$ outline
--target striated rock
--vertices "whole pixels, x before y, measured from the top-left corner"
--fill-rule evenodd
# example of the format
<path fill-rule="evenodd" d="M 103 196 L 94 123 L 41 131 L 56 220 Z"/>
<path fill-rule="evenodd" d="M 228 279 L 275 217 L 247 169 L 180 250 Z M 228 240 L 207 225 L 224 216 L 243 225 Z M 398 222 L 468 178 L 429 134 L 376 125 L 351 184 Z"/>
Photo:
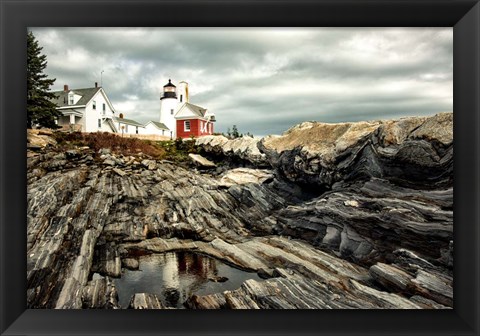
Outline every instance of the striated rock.
<path fill-rule="evenodd" d="M 286 201 L 264 186 L 239 186 L 233 195 L 226 190 L 218 188 L 218 180 L 191 172 L 168 163 L 161 164 L 155 172 L 139 166 L 135 173 L 126 171 L 124 176 L 90 162 L 83 166 L 75 166 L 75 162 L 83 161 L 88 152 L 79 157 L 73 156 L 68 158 L 56 155 L 42 155 L 29 159 L 29 173 L 31 177 L 28 190 L 28 252 L 27 279 L 29 291 L 28 307 L 59 308 L 81 307 L 81 289 L 86 285 L 89 274 L 96 271 L 102 274 L 116 277 L 121 274 L 121 257 L 117 253 L 117 243 L 138 240 L 157 236 L 187 238 L 210 241 L 218 236 L 231 241 L 239 241 L 250 235 L 247 227 L 268 216 Z M 64 167 L 71 167 L 69 171 L 58 172 L 56 162 L 65 160 Z M 241 199 L 236 198 L 237 193 L 251 199 L 248 204 L 241 204 Z M 38 169 L 38 174 L 32 171 Z"/>
<path fill-rule="evenodd" d="M 53 132 L 49 130 L 44 129 L 46 130 L 27 129 L 27 148 L 32 149 L 40 149 L 45 147 L 49 145 L 53 146 L 57 144 L 57 142 L 52 136 Z"/>
<path fill-rule="evenodd" d="M 269 136 L 262 139 L 258 144 L 260 151 L 266 154 L 269 162 L 277 171 L 291 181 L 307 184 L 313 183 L 328 187 L 339 181 L 375 177 L 388 179 L 405 186 L 422 186 L 428 188 L 452 184 L 453 174 L 453 113 L 443 113 L 427 118 L 405 118 L 395 121 L 386 121 L 328 124 L 315 122 L 305 122 L 290 129 L 281 136 Z"/>
<path fill-rule="evenodd" d="M 320 158 L 320 162 L 324 164 L 334 163 L 336 157 L 341 153 L 352 147 L 356 146 L 363 141 L 380 126 L 380 122 L 368 122 L 346 123 L 329 124 L 316 122 L 304 122 L 293 127 L 287 131 L 281 136 L 268 136 L 261 141 L 261 149 L 266 149 L 270 157 L 272 149 L 280 153 L 298 148 L 309 157 L 316 156 Z"/>
<path fill-rule="evenodd" d="M 410 296 L 410 300 L 415 303 L 421 306 L 422 308 L 427 309 L 453 309 L 450 307 L 448 307 L 440 304 L 432 300 L 427 299 L 421 296 L 416 295 L 411 297 Z"/>
<path fill-rule="evenodd" d="M 27 155 L 30 156 L 34 156 L 34 154 L 30 151 L 39 151 L 43 148 L 42 146 L 33 144 L 27 143 L 27 151 L 28 149 Z"/>
<path fill-rule="evenodd" d="M 423 139 L 432 142 L 436 142 L 445 146 L 450 146 L 453 142 L 453 134 L 452 130 L 453 124 L 453 113 L 441 113 L 429 118 L 426 118 L 424 123 L 423 123 L 418 127 L 410 134 L 410 138 L 415 139 Z"/>
<path fill-rule="evenodd" d="M 107 277 L 105 278 L 95 279 L 88 282 L 86 286 L 83 288 L 82 297 L 82 308 L 91 309 L 119 309 L 118 296 L 116 289 L 112 281 Z"/>
<path fill-rule="evenodd" d="M 249 137 L 242 137 L 230 140 L 223 136 L 204 136 L 196 139 L 195 144 L 201 147 L 205 152 L 230 158 L 234 158 L 238 160 L 246 161 L 255 166 L 262 167 L 269 166 L 266 156 L 259 150 L 258 145 L 260 139 L 257 139 Z"/>
<path fill-rule="evenodd" d="M 452 268 L 453 268 L 453 241 L 450 241 L 448 247 L 443 249 L 440 251 L 441 255 L 440 259 L 439 260 L 441 263 L 447 265 L 447 267 Z"/>
<path fill-rule="evenodd" d="M 218 238 L 211 242 L 205 242 L 188 240 L 168 239 L 155 238 L 136 243 L 125 243 L 120 247 L 130 255 L 133 251 L 144 251 L 148 253 L 162 253 L 174 251 L 193 251 L 198 252 L 237 266 L 246 270 L 259 270 L 267 268 L 266 264 L 262 260 L 234 244 L 228 243 Z"/>
<path fill-rule="evenodd" d="M 197 146 L 201 146 L 205 151 L 210 152 L 217 154 L 223 154 L 223 152 L 222 148 L 229 140 L 229 139 L 225 137 L 220 135 L 221 136 L 205 136 L 199 137 L 195 139 L 195 143 Z"/>
<path fill-rule="evenodd" d="M 264 170 L 245 168 L 238 168 L 229 170 L 221 176 L 220 183 L 221 186 L 229 187 L 233 185 L 241 184 L 254 183 L 260 184 L 268 182 L 274 179 L 272 171 L 268 170 Z"/>
<path fill-rule="evenodd" d="M 146 160 L 142 160 L 141 164 L 145 167 L 150 170 L 155 170 L 157 167 L 157 163 L 153 160 L 152 160 L 144 159 Z"/>
<path fill-rule="evenodd" d="M 216 293 L 218 294 L 214 294 L 206 296 L 201 296 L 193 295 L 188 299 L 186 303 L 186 307 L 192 309 L 224 309 L 226 305 L 226 300 L 224 295 L 220 293 Z"/>
<path fill-rule="evenodd" d="M 377 263 L 369 269 L 369 272 L 372 277 L 386 288 L 390 290 L 403 292 L 407 291 L 407 289 L 411 282 L 412 278 L 409 274 L 396 267 L 388 265 L 381 263 Z"/>
<path fill-rule="evenodd" d="M 216 167 L 216 164 L 213 162 L 209 160 L 198 154 L 188 154 L 189 158 L 191 159 L 194 164 L 200 167 L 207 168 L 211 168 Z"/>
<path fill-rule="evenodd" d="M 380 305 L 384 308 L 410 309 L 419 309 L 422 307 L 417 304 L 398 295 L 384 292 L 376 290 L 352 280 L 351 282 L 355 289 L 367 297 L 365 299 L 369 299 L 376 304 Z"/>
<path fill-rule="evenodd" d="M 453 306 L 453 285 L 452 287 L 453 279 L 447 275 L 431 272 L 427 272 L 423 270 L 418 270 L 416 277 L 411 281 L 416 285 L 415 290 L 424 297 L 435 301 L 446 306 L 451 307 Z"/>
<path fill-rule="evenodd" d="M 95 252 L 95 258 L 96 262 L 94 266 L 92 267 L 92 271 L 95 272 L 113 277 L 120 277 L 121 273 L 121 260 L 119 254 L 117 250 L 113 244 L 102 244 L 104 245 L 97 244 Z"/>
<path fill-rule="evenodd" d="M 111 166 L 115 166 L 116 164 L 115 160 L 108 158 L 104 160 L 103 163 L 104 165 Z"/>
<path fill-rule="evenodd" d="M 253 269 L 261 271 L 265 264 L 276 267 L 274 273 L 275 277 L 262 282 L 248 280 L 237 290 L 203 296 L 192 296 L 186 303 L 186 307 L 198 309 L 216 309 L 220 308 L 241 309 L 261 309 L 325 308 L 420 308 L 419 305 L 400 295 L 392 294 L 372 288 L 365 284 L 371 280 L 367 270 L 314 248 L 303 242 L 277 237 L 256 237 L 243 243 L 231 244 L 219 240 L 214 243 L 184 242 L 177 240 L 164 241 L 157 238 L 151 242 L 143 242 L 124 245 L 128 249 L 147 249 L 154 252 L 177 250 L 191 250 L 216 257 L 244 269 Z"/>
<path fill-rule="evenodd" d="M 317 309 L 386 308 L 409 309 L 419 309 L 421 306 L 401 296 L 380 291 L 366 286 L 354 280 L 344 282 L 336 284 L 327 284 L 314 280 L 308 280 L 295 272 L 278 269 L 282 276 L 261 282 L 250 280 L 245 281 L 238 290 L 223 292 L 225 299 L 221 298 L 218 294 L 194 298 L 198 305 L 189 305 L 190 308 L 211 309 L 218 307 L 224 307 L 230 309 Z"/>
<path fill-rule="evenodd" d="M 279 211 L 274 215 L 277 224 L 272 232 L 303 238 L 318 246 L 335 251 L 341 256 L 365 264 L 370 265 L 399 249 L 406 248 L 430 260 L 442 261 L 442 252 L 448 247 L 453 235 L 453 188 L 435 191 L 425 191 L 399 187 L 380 179 L 373 179 L 369 181 L 348 186 L 339 186 L 330 192 L 304 203 L 300 206 L 289 206 Z"/>
<path fill-rule="evenodd" d="M 166 309 L 166 307 L 162 304 L 160 300 L 155 294 L 145 293 L 138 293 L 134 295 L 133 295 L 129 305 L 127 309 Z"/>
<path fill-rule="evenodd" d="M 93 256 L 93 250 L 98 233 L 93 230 L 86 230 L 82 240 L 79 254 L 74 260 L 70 273 L 66 278 L 57 300 L 55 308 L 59 309 L 70 308 L 78 309 L 82 307 L 81 297 L 84 286 L 86 285 L 92 262 Z"/>
<path fill-rule="evenodd" d="M 118 308 L 116 290 L 109 277 L 122 277 L 121 267 L 138 269 L 141 258 L 145 254 L 185 251 L 207 255 L 239 269 L 258 273 L 263 281 L 248 280 L 235 289 L 203 296 L 194 295 L 187 299 L 186 307 L 198 309 L 385 308 L 413 308 L 444 309 L 453 307 L 453 138 L 451 134 L 452 115 L 448 113 L 426 118 L 406 118 L 402 120 L 338 124 L 302 123 L 281 136 L 258 139 L 247 138 L 231 140 L 221 137 L 204 137 L 196 140 L 206 153 L 222 156 L 231 168 L 238 164 L 261 167 L 273 167 L 274 171 L 242 168 L 231 169 L 222 175 L 185 169 L 172 163 L 119 155 L 101 149 L 99 162 L 93 159 L 94 151 L 87 148 L 59 153 L 46 148 L 27 158 L 27 308 Z M 129 305 L 135 309 L 165 309 L 155 293 L 136 293 Z M 209 275 L 213 282 L 225 280 L 222 274 Z"/>
<path fill-rule="evenodd" d="M 117 168 L 113 168 L 112 171 L 116 173 L 118 175 L 122 177 L 126 175 L 127 174 L 126 172 L 122 170 Z"/>

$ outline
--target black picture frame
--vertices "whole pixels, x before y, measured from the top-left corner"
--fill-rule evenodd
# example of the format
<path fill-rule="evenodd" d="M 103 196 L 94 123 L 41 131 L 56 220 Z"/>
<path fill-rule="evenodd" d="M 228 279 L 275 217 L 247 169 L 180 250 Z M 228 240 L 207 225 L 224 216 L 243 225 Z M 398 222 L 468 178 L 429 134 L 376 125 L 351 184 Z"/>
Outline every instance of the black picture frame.
<path fill-rule="evenodd" d="M 120 0 L 114 1 L 0 0 L 1 102 L 0 125 L 1 164 L 0 177 L 0 246 L 1 250 L 0 299 L 0 332 L 4 335 L 242 335 L 389 335 L 479 335 L 479 250 L 480 242 L 479 229 L 480 115 L 479 111 L 480 77 L 480 3 L 472 0 L 409 0 L 267 1 L 147 1 Z M 26 95 L 26 28 L 44 26 L 159 26 L 172 27 L 186 26 L 233 27 L 238 26 L 269 27 L 365 26 L 374 27 L 421 26 L 436 27 L 454 27 L 454 224 L 454 310 L 399 311 L 395 310 L 235 311 L 156 311 L 26 310 L 26 159 L 25 155 Z"/>

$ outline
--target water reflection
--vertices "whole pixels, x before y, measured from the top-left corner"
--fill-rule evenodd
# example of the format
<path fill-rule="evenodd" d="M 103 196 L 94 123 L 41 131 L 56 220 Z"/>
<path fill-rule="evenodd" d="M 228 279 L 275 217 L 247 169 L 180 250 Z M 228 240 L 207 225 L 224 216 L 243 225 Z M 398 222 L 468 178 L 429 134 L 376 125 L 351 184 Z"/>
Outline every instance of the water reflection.
<path fill-rule="evenodd" d="M 199 254 L 187 252 L 173 252 L 161 254 L 155 254 L 139 257 L 139 270 L 135 271 L 123 269 L 121 278 L 114 280 L 118 291 L 121 307 L 127 307 L 132 294 L 144 292 L 156 294 L 164 304 L 171 307 L 182 308 L 184 303 L 192 294 L 203 295 L 221 292 L 238 288 L 245 280 L 250 279 L 262 280 L 257 274 L 243 271 L 232 267 L 212 258 Z"/>

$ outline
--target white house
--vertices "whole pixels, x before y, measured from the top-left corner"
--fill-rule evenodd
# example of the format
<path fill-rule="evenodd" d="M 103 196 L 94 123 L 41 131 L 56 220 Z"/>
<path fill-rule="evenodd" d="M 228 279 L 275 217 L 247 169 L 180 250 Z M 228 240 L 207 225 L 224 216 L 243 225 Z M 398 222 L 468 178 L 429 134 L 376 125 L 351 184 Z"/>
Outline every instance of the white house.
<path fill-rule="evenodd" d="M 113 117 L 113 120 L 117 129 L 120 134 L 145 134 L 144 131 L 144 125 L 136 121 L 131 119 L 126 119 L 122 117 L 124 116 L 120 113 L 119 117 Z"/>
<path fill-rule="evenodd" d="M 113 119 L 115 115 L 115 110 L 113 106 L 102 87 L 98 87 L 96 82 L 95 87 L 79 89 L 69 89 L 68 85 L 64 85 L 64 90 L 53 92 L 57 97 L 52 101 L 57 104 L 57 109 L 64 115 L 59 117 L 57 122 L 62 128 L 75 130 L 85 132 L 96 132 L 96 131 L 117 133 L 118 130 L 114 123 Z"/>
<path fill-rule="evenodd" d="M 140 129 L 140 134 L 153 135 L 158 135 L 165 136 L 173 138 L 173 132 L 170 131 L 167 126 L 160 122 L 152 121 L 148 121 L 144 126 L 144 127 Z"/>

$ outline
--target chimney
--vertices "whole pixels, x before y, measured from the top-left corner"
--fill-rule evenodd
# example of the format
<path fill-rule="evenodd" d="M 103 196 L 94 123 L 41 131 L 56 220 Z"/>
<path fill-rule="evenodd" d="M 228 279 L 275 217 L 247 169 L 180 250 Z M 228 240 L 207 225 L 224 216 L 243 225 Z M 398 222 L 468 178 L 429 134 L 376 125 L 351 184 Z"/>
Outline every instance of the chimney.
<path fill-rule="evenodd" d="M 98 82 L 95 82 L 95 88 L 99 87 L 98 86 Z"/>
<path fill-rule="evenodd" d="M 67 92 L 69 91 L 69 88 L 67 84 L 65 84 L 64 87 L 64 91 Z"/>

